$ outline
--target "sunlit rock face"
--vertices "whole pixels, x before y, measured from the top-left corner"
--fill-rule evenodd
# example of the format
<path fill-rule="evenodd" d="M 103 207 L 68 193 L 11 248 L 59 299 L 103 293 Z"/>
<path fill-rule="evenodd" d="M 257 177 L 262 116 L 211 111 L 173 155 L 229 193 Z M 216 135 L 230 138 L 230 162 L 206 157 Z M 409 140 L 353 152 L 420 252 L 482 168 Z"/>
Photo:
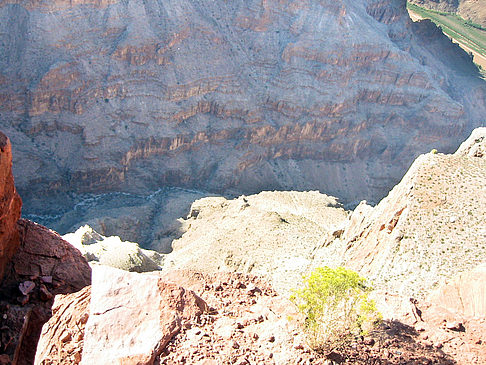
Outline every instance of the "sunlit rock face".
<path fill-rule="evenodd" d="M 142 2 L 133 0 L 45 1 L 0 0 L 0 128 L 13 140 L 15 175 L 18 189 L 24 199 L 25 212 L 48 213 L 70 203 L 71 193 L 122 191 L 143 194 L 169 185 L 220 193 L 248 193 L 271 189 L 295 190 L 314 189 L 339 197 L 345 204 L 361 200 L 378 201 L 394 185 L 418 154 L 435 148 L 445 152 L 453 151 L 471 130 L 483 122 L 486 111 L 486 85 L 478 76 L 469 58 L 429 23 L 411 24 L 402 0 L 321 0 L 246 0 L 222 1 L 175 0 Z"/>

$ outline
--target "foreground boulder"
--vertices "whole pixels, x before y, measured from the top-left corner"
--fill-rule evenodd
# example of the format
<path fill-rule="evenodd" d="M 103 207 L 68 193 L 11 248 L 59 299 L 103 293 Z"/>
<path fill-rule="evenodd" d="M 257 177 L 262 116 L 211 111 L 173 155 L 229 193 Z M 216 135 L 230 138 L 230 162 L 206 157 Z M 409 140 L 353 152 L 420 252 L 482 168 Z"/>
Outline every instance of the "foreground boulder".
<path fill-rule="evenodd" d="M 80 291 L 72 294 L 56 296 L 52 309 L 52 316 L 48 323 L 44 326 L 37 348 L 35 364 L 57 364 L 64 363 L 68 364 L 79 363 L 81 359 L 84 341 L 84 329 L 89 316 L 89 307 L 91 295 L 91 286 L 88 286 Z"/>
<path fill-rule="evenodd" d="M 196 318 L 208 309 L 206 303 L 191 291 L 167 282 L 156 276 L 136 274 L 96 264 L 93 273 L 93 284 L 91 288 L 67 297 L 56 298 L 53 317 L 44 327 L 35 362 L 37 364 L 69 364 L 73 363 L 92 364 L 153 364 L 155 357 L 159 355 L 173 336 L 181 330 L 182 326 L 192 318 Z"/>
<path fill-rule="evenodd" d="M 31 221 L 20 219 L 17 227 L 20 234 L 20 244 L 18 250 L 7 265 L 6 272 L 0 290 L 0 327 L 3 328 L 0 343 L 5 355 L 16 364 L 31 364 L 34 358 L 35 350 L 42 326 L 51 317 L 51 307 L 55 295 L 75 292 L 90 284 L 91 280 L 91 269 L 85 259 L 78 250 L 65 241 L 56 233 Z"/>

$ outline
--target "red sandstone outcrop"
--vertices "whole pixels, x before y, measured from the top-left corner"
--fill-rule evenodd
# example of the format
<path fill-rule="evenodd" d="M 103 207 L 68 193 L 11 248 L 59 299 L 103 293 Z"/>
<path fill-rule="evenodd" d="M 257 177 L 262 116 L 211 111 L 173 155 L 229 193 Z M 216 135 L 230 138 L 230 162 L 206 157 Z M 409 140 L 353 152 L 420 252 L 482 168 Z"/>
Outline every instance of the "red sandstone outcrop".
<path fill-rule="evenodd" d="M 0 44 L 5 44 L 0 53 L 0 124 L 15 143 L 17 187 L 22 194 L 28 213 L 58 215 L 60 206 L 73 207 L 72 195 L 58 196 L 65 193 L 124 191 L 145 195 L 163 186 L 176 186 L 213 192 L 252 193 L 263 190 L 316 190 L 333 195 L 348 203 L 367 199 L 377 202 L 396 182 L 417 155 L 433 148 L 451 152 L 472 128 L 482 123 L 486 111 L 486 87 L 469 58 L 440 33 L 409 21 L 404 0 L 350 0 L 330 1 L 260 0 L 151 2 L 106 0 L 42 1 L 0 1 Z"/>
<path fill-rule="evenodd" d="M 34 363 L 46 365 L 51 364 L 72 364 L 79 363 L 81 360 L 84 341 L 84 331 L 86 323 L 89 317 L 89 309 L 91 294 L 91 286 L 88 286 L 78 292 L 71 294 L 56 296 L 52 309 L 52 316 L 44 326 L 41 335 L 38 345 Z"/>
<path fill-rule="evenodd" d="M 0 132 L 0 282 L 2 280 L 6 266 L 19 247 L 19 235 L 16 224 L 21 214 L 21 200 L 15 189 L 12 171 L 12 158 L 11 145 L 9 140 L 4 134 Z"/>
<path fill-rule="evenodd" d="M 134 364 L 153 364 L 155 359 L 159 356 L 173 336 L 192 320 L 197 320 L 199 316 L 208 310 L 206 303 L 192 292 L 153 275 L 140 275 L 102 266 L 95 266 L 92 287 L 75 294 L 57 298 L 53 309 L 54 315 L 44 328 L 37 352 L 35 364 L 109 364 L 113 363 Z"/>
<path fill-rule="evenodd" d="M 12 159 L 10 144 L 6 136 L 0 133 L 0 259 L 1 266 L 0 307 L 0 347 L 1 363 L 19 365 L 32 363 L 41 328 L 51 315 L 50 309 L 55 295 L 71 293 L 90 284 L 91 270 L 81 253 L 65 241 L 56 233 L 33 222 L 20 218 L 21 200 L 15 190 L 13 178 L 11 171 Z"/>
<path fill-rule="evenodd" d="M 18 225 L 18 229 L 20 233 L 20 245 L 17 251 L 8 264 L 0 291 L 0 325 L 2 329 L 2 335 L 0 342 L 2 353 L 9 358 L 15 364 L 31 364 L 35 355 L 35 350 L 41 331 L 42 325 L 51 317 L 51 307 L 55 295 L 75 292 L 90 284 L 91 280 L 91 270 L 85 259 L 78 250 L 65 241 L 56 233 L 31 221 L 20 219 Z"/>

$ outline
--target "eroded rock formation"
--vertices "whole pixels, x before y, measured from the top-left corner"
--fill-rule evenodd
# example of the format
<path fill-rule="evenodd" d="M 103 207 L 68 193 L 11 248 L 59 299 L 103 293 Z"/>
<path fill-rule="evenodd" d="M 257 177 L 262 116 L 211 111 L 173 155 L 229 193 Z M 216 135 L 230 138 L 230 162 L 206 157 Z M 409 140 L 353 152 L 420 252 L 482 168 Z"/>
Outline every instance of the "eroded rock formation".
<path fill-rule="evenodd" d="M 233 200 L 218 197 L 201 199 L 193 203 L 187 219 L 180 220 L 184 234 L 172 243 L 174 251 L 164 257 L 163 270 L 190 269 L 200 272 L 231 271 L 250 273 L 268 277 L 274 288 L 280 292 L 289 293 L 291 289 L 296 287 L 301 280 L 301 276 L 312 263 L 315 249 L 319 247 L 325 236 L 344 225 L 348 215 L 335 198 L 315 192 L 263 192 L 257 195 L 243 196 Z"/>
<path fill-rule="evenodd" d="M 483 151 L 485 146 L 486 128 L 481 128 L 474 131 L 470 137 L 455 154 L 447 155 L 432 152 L 421 156 L 417 159 L 399 184 L 375 208 L 367 207 L 364 202 L 352 213 L 348 224 L 339 238 L 332 237 L 317 255 L 317 262 L 330 262 L 329 258 L 342 257 L 341 263 L 358 271 L 370 279 L 378 286 L 392 292 L 415 297 L 426 297 L 439 284 L 483 263 L 486 252 L 486 232 L 484 227 L 486 199 L 486 158 L 477 156 L 470 151 Z"/>
<path fill-rule="evenodd" d="M 33 222 L 21 219 L 17 225 L 20 232 L 20 245 L 16 253 L 9 262 L 0 289 L 0 301 L 1 351 L 6 356 L 15 364 L 31 365 L 34 358 L 36 345 L 39 338 L 42 326 L 51 317 L 51 307 L 55 295 L 76 292 L 91 283 L 91 270 L 86 260 L 79 251 L 65 241 L 57 234 Z"/>
<path fill-rule="evenodd" d="M 15 190 L 11 169 L 12 161 L 10 144 L 6 136 L 0 132 L 0 262 L 1 266 L 0 305 L 0 363 L 5 364 L 31 364 L 34 358 L 36 346 L 42 325 L 48 320 L 51 314 L 50 309 L 55 295 L 75 292 L 90 284 L 91 270 L 87 262 L 78 251 L 54 232 L 29 220 L 20 219 L 21 201 Z"/>
<path fill-rule="evenodd" d="M 20 243 L 18 230 L 16 225 L 21 213 L 21 200 L 15 189 L 12 171 L 12 155 L 10 142 L 6 136 L 0 132 L 0 282 L 2 280 L 6 266 L 18 248 Z"/>
<path fill-rule="evenodd" d="M 128 191 L 145 194 L 162 186 L 181 186 L 221 193 L 252 193 L 263 190 L 319 190 L 348 202 L 366 199 L 377 202 L 399 178 L 417 155 L 433 148 L 451 152 L 473 127 L 483 123 L 486 90 L 468 56 L 434 29 L 410 23 L 403 0 L 280 1 L 167 1 L 163 2 L 117 1 L 17 1 L 0 2 L 0 90 L 1 126 L 14 140 L 18 189 L 26 201 L 28 213 L 51 214 L 73 207 L 72 192 Z"/>

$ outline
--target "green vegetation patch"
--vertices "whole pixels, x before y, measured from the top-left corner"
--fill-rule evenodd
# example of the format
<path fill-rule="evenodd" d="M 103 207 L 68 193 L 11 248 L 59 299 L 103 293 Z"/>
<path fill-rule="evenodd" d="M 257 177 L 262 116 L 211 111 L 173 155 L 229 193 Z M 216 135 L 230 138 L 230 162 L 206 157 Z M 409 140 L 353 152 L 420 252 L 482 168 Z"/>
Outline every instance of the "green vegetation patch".
<path fill-rule="evenodd" d="M 377 310 L 374 301 L 368 298 L 368 294 L 372 289 L 359 274 L 351 270 L 341 267 L 334 269 L 325 267 L 315 269 L 310 275 L 304 278 L 304 287 L 296 291 L 291 299 L 306 317 L 305 328 L 309 344 L 314 350 L 321 352 L 330 352 L 337 349 L 341 349 L 348 345 L 358 335 L 364 334 L 372 329 L 380 321 L 381 316 Z"/>
<path fill-rule="evenodd" d="M 407 9 L 412 12 L 423 18 L 429 19 L 442 29 L 443 32 L 447 35 L 463 45 L 473 50 L 479 54 L 486 57 L 486 28 L 460 17 L 455 14 L 426 9 L 407 2 Z"/>

